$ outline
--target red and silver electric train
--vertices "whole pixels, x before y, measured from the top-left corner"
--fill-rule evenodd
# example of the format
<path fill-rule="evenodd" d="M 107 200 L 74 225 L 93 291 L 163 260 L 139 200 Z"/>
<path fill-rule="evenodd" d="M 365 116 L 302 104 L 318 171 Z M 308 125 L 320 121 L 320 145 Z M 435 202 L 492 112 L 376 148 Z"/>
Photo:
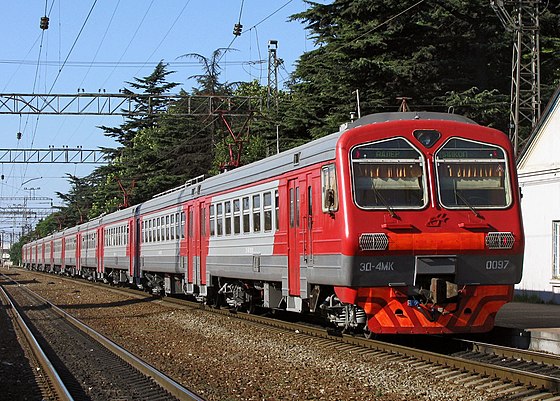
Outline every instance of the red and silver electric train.
<path fill-rule="evenodd" d="M 492 329 L 497 311 L 513 297 L 513 285 L 521 280 L 524 242 L 518 186 L 512 148 L 507 135 L 457 115 L 422 112 L 371 114 L 343 127 L 340 131 L 274 156 L 207 179 L 199 178 L 156 196 L 146 202 L 84 223 L 23 246 L 23 262 L 26 267 L 124 284 L 129 283 L 157 292 L 190 294 L 208 303 L 250 310 L 257 307 L 321 314 L 341 329 L 380 333 L 434 334 L 483 332 Z"/>

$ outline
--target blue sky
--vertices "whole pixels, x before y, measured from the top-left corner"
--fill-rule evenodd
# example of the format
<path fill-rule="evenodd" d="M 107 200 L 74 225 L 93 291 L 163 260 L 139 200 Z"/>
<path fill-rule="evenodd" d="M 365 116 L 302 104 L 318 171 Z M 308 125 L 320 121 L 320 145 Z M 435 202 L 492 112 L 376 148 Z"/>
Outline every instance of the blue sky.
<path fill-rule="evenodd" d="M 196 84 L 187 77 L 203 72 L 194 59 L 180 57 L 190 52 L 210 56 L 215 49 L 231 46 L 235 51 L 229 52 L 222 62 L 222 81 L 257 80 L 266 85 L 267 73 L 267 46 L 270 39 L 278 40 L 278 57 L 285 61 L 279 72 L 279 85 L 287 79 L 300 55 L 313 48 L 313 42 L 300 22 L 287 22 L 290 16 L 307 8 L 303 0 L 23 0 L 3 3 L 3 22 L 0 26 L 0 34 L 4 39 L 0 53 L 0 89 L 2 93 L 36 93 L 73 94 L 81 87 L 87 92 L 105 91 L 113 94 L 134 78 L 148 76 L 160 60 L 170 63 L 170 69 L 177 72 L 168 79 L 180 83 L 182 88 L 189 90 Z M 2 148 L 42 148 L 80 145 L 87 149 L 114 145 L 96 126 L 102 125 L 117 126 L 123 118 L 95 116 L 0 115 L 2 126 Z M 18 197 L 31 195 L 52 198 L 57 205 L 56 191 L 66 192 L 69 188 L 64 176 L 66 172 L 80 176 L 88 175 L 94 167 L 90 165 L 14 165 L 2 164 L 0 168 L 4 178 L 0 183 L 0 197 Z M 10 229 L 14 221 L 0 216 L 0 230 Z M 40 20 L 46 13 L 49 17 L 49 29 L 44 31 L 39 28 Z M 243 26 L 243 34 L 234 40 L 233 27 L 239 21 Z M 22 202 L 2 199 L 0 207 L 9 207 Z M 16 132 L 22 132 L 22 139 L 17 141 Z"/>

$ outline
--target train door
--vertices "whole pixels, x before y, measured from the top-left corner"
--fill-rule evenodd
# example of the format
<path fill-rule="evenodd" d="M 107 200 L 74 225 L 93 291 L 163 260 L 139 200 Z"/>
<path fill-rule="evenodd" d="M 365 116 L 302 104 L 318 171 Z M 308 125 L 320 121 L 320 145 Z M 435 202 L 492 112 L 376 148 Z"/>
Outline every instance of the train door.
<path fill-rule="evenodd" d="M 55 270 L 54 269 L 55 261 L 54 254 L 55 242 L 53 239 L 50 243 L 50 263 L 51 269 Z"/>
<path fill-rule="evenodd" d="M 197 232 L 198 240 L 198 248 L 199 262 L 200 276 L 199 274 L 200 282 L 200 291 L 201 295 L 205 296 L 207 295 L 206 290 L 206 258 L 208 246 L 208 242 L 206 222 L 206 213 L 205 202 L 200 202 L 198 209 L 197 228 L 195 228 L 195 232 Z"/>
<path fill-rule="evenodd" d="M 65 269 L 66 265 L 66 237 L 63 237 L 61 240 L 61 258 L 60 256 L 61 264 L 61 268 L 62 270 Z"/>
<path fill-rule="evenodd" d="M 303 257 L 306 267 L 313 267 L 313 223 L 314 225 L 313 216 L 313 178 L 310 172 L 306 177 L 305 190 L 301 198 L 302 203 L 301 207 L 303 238 Z"/>
<path fill-rule="evenodd" d="M 129 232 L 128 240 L 132 247 L 131 252 L 134 258 L 133 265 L 134 273 L 136 277 L 141 277 L 140 266 L 140 255 L 141 253 L 142 239 L 141 220 L 137 209 L 133 224 L 134 228 L 134 232 Z"/>
<path fill-rule="evenodd" d="M 139 261 L 138 255 L 139 241 L 140 230 L 139 229 L 139 219 L 135 217 L 128 219 L 128 222 L 126 230 L 126 236 L 127 240 L 126 249 L 126 255 L 128 256 L 129 268 L 129 276 L 135 283 L 139 283 L 141 278 L 138 266 L 139 265 L 138 261 Z"/>
<path fill-rule="evenodd" d="M 96 250 L 97 254 L 97 267 L 98 279 L 102 276 L 104 264 L 104 227 L 99 227 L 97 230 L 97 246 Z"/>
<path fill-rule="evenodd" d="M 300 251 L 299 247 L 300 221 L 300 187 L 297 179 L 290 179 L 288 183 L 287 199 L 289 219 L 288 224 L 288 294 L 291 296 L 300 296 Z"/>
<path fill-rule="evenodd" d="M 187 273 L 188 277 L 187 292 L 191 293 L 195 292 L 195 286 L 200 285 L 200 226 L 198 217 L 196 212 L 199 206 L 198 204 L 190 204 L 187 209 L 186 223 L 187 225 L 186 230 L 188 249 Z"/>
<path fill-rule="evenodd" d="M 81 263 L 82 243 L 82 235 L 83 234 L 79 233 L 74 237 L 76 238 L 75 251 L 75 269 L 78 273 L 81 269 Z"/>

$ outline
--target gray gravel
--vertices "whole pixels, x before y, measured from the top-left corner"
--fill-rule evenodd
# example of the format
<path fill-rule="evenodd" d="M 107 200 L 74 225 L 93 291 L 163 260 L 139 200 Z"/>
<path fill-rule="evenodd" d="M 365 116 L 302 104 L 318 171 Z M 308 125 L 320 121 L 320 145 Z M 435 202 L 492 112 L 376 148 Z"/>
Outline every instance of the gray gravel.
<path fill-rule="evenodd" d="M 414 368 L 403 362 L 382 360 L 371 355 L 343 352 L 335 349 L 322 347 L 302 335 L 277 333 L 230 318 L 211 314 L 200 310 L 187 310 L 171 309 L 148 297 L 143 300 L 133 300 L 106 290 L 95 290 L 78 282 L 70 284 L 54 276 L 48 280 L 23 270 L 18 270 L 20 280 L 38 279 L 28 285 L 34 290 L 154 366 L 162 370 L 172 378 L 209 400 L 432 400 L 436 401 L 455 400 L 476 401 L 497 400 L 492 394 L 435 378 L 428 372 Z"/>

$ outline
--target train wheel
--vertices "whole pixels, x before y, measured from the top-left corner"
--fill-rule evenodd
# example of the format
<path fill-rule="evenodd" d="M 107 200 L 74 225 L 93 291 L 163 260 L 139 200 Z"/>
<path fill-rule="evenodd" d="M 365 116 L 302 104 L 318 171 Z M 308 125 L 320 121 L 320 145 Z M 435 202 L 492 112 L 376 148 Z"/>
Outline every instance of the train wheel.
<path fill-rule="evenodd" d="M 374 339 L 376 335 L 376 334 L 372 332 L 367 325 L 364 327 L 363 334 L 366 339 Z"/>
<path fill-rule="evenodd" d="M 251 294 L 249 297 L 249 301 L 247 307 L 247 313 L 250 314 L 255 314 L 256 308 L 255 301 L 254 303 L 254 298 Z"/>

